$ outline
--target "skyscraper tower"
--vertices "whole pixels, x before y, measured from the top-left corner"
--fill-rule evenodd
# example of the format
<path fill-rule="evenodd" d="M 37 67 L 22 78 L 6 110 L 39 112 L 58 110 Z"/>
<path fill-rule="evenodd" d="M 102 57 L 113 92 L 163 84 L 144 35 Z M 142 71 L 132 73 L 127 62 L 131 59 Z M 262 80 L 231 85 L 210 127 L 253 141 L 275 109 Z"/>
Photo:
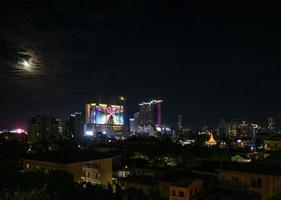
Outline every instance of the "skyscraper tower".
<path fill-rule="evenodd" d="M 144 102 L 139 104 L 139 115 L 140 125 L 149 126 L 147 125 L 160 126 L 161 124 L 161 106 L 162 100 L 154 100 L 150 102 Z"/>

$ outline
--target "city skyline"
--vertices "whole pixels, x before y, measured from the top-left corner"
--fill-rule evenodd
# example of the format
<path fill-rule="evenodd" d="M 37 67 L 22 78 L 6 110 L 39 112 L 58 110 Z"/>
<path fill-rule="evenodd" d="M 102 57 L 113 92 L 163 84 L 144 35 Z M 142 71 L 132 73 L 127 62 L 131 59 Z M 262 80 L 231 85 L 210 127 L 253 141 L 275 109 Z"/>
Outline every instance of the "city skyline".
<path fill-rule="evenodd" d="M 120 1 L 105 5 L 96 1 L 85 1 L 81 3 L 70 1 L 54 4 L 43 1 L 37 4 L 35 0 L 23 1 L 6 1 L 1 8 L 1 29 L 0 34 L 1 50 L 1 93 L 0 128 L 22 127 L 27 119 L 35 114 L 48 114 L 48 86 L 46 74 L 49 65 L 53 66 L 53 114 L 57 117 L 62 117 L 76 111 L 82 111 L 85 103 L 101 98 L 123 95 L 127 98 L 128 112 L 131 117 L 136 110 L 139 102 L 155 98 L 163 99 L 163 122 L 176 125 L 178 114 L 183 114 L 183 124 L 192 127 L 200 127 L 205 124 L 212 126 L 218 125 L 218 119 L 231 119 L 236 118 L 266 123 L 267 117 L 273 117 L 277 124 L 281 120 L 280 103 L 281 98 L 278 94 L 281 85 L 279 79 L 280 73 L 277 47 L 280 43 L 280 28 L 274 24 L 279 20 L 272 12 L 270 3 L 253 2 L 217 3 L 213 4 L 202 1 L 176 1 L 172 3 L 154 1 L 150 4 L 146 1 L 142 3 L 133 2 L 129 4 Z M 28 59 L 22 62 L 23 67 L 29 67 L 26 71 L 9 64 L 22 55 L 17 55 L 19 49 L 30 53 L 24 55 Z M 30 71 L 30 56 L 36 64 L 34 71 Z"/>
<path fill-rule="evenodd" d="M 94 200 L 266 200 L 281 199 L 281 96 L 278 92 L 281 88 L 280 48 L 281 44 L 280 9 L 272 0 L 223 0 L 219 1 L 199 0 L 1 0 L 0 15 L 0 200 Z"/>

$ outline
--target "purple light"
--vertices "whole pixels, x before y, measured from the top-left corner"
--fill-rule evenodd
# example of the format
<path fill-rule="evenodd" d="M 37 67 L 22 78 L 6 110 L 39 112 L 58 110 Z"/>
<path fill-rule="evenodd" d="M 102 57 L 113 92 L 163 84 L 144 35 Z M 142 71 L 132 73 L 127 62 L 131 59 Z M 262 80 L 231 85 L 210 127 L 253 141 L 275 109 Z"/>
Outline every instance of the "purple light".
<path fill-rule="evenodd" d="M 158 125 L 161 125 L 161 104 L 159 101 L 157 104 L 157 112 L 158 110 L 157 117 L 157 121 Z"/>
<path fill-rule="evenodd" d="M 18 134 L 27 134 L 25 130 L 18 128 L 19 129 L 14 129 L 10 131 L 11 133 Z"/>

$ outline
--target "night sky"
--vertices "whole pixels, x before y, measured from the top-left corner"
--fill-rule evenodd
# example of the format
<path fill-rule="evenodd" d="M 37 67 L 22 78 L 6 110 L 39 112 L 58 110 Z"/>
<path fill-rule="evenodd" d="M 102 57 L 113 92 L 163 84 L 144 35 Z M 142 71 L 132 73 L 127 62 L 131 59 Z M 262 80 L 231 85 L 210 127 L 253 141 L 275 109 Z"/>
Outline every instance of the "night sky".
<path fill-rule="evenodd" d="M 137 106 L 140 101 L 156 99 L 163 99 L 163 118 L 166 123 L 174 125 L 178 114 L 183 114 L 184 124 L 189 127 L 200 127 L 205 124 L 215 128 L 220 118 L 228 119 L 239 119 L 266 123 L 267 117 L 273 116 L 277 124 L 281 124 L 280 68 L 281 60 L 280 52 L 281 38 L 280 16 L 279 9 L 269 1 L 220 1 L 178 0 L 46 0 L 1 0 L 0 13 L 0 128 L 25 127 L 26 120 L 33 115 L 48 113 L 48 86 L 47 69 L 50 64 L 53 70 L 53 108 L 55 117 L 63 117 L 73 112 L 84 110 L 84 103 L 101 99 L 111 101 L 113 97 L 123 95 L 127 98 L 128 112 L 132 114 L 137 111 Z M 32 72 L 23 70 L 17 67 L 19 60 L 31 56 L 38 61 Z"/>

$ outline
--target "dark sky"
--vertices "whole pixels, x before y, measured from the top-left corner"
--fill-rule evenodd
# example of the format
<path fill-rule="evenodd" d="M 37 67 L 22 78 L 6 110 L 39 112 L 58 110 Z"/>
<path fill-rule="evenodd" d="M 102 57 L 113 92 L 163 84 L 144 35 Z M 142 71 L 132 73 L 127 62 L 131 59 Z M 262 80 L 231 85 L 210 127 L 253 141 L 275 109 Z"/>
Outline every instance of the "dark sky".
<path fill-rule="evenodd" d="M 0 8 L 0 128 L 7 128 L 25 126 L 25 120 L 36 114 L 48 112 L 48 80 L 46 76 L 47 69 L 51 64 L 53 71 L 54 101 L 54 114 L 60 118 L 76 111 L 83 111 L 84 103 L 102 98 L 106 101 L 114 96 L 123 95 L 127 97 L 129 114 L 137 111 L 138 102 L 155 98 L 163 99 L 163 118 L 166 123 L 174 124 L 178 113 L 183 114 L 184 125 L 191 127 L 200 127 L 204 124 L 215 127 L 220 118 L 228 119 L 237 118 L 265 123 L 268 116 L 273 116 L 278 124 L 281 120 L 281 103 L 280 58 L 281 33 L 279 8 L 270 1 L 219 1 L 179 0 L 145 0 L 139 1 L 125 0 L 4 0 Z M 15 66 L 16 60 L 22 57 L 21 51 L 33 53 L 40 62 L 32 73 L 23 71 Z"/>

